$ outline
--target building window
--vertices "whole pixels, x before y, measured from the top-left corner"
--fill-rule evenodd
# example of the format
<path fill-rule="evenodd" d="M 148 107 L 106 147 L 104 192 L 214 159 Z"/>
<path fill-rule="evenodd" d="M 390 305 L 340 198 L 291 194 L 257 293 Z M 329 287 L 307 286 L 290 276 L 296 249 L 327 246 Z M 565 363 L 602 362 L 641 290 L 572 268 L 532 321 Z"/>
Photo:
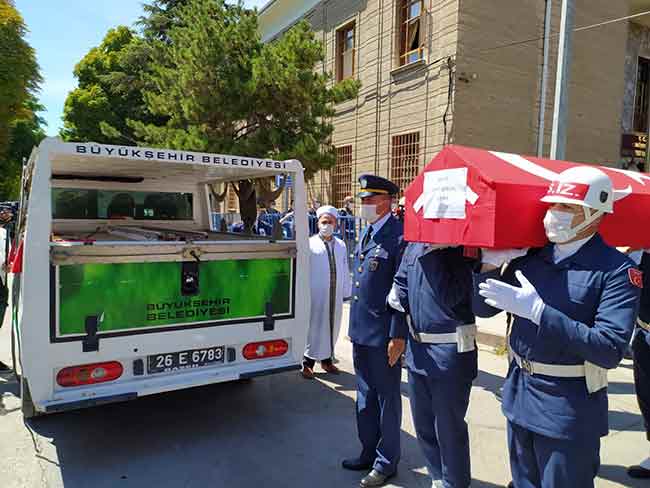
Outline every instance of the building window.
<path fill-rule="evenodd" d="M 355 73 L 355 24 L 354 22 L 343 27 L 337 31 L 337 47 L 336 51 L 337 55 L 337 81 L 341 81 L 353 77 Z"/>
<path fill-rule="evenodd" d="M 419 132 L 392 136 L 390 178 L 399 187 L 402 193 L 406 188 L 416 177 L 419 171 L 420 150 L 419 139 L 420 139 Z"/>
<path fill-rule="evenodd" d="M 332 194 L 332 204 L 338 208 L 343 207 L 345 197 L 352 194 L 352 145 L 336 147 L 336 162 L 331 172 Z"/>
<path fill-rule="evenodd" d="M 637 75 L 633 130 L 636 132 L 641 132 L 646 133 L 648 129 L 649 90 L 650 86 L 650 60 L 645 58 L 638 58 L 638 70 Z"/>
<path fill-rule="evenodd" d="M 399 65 L 401 66 L 423 59 L 424 51 L 424 25 L 423 18 L 424 9 L 423 0 L 400 0 L 399 9 L 400 28 L 399 31 Z"/>

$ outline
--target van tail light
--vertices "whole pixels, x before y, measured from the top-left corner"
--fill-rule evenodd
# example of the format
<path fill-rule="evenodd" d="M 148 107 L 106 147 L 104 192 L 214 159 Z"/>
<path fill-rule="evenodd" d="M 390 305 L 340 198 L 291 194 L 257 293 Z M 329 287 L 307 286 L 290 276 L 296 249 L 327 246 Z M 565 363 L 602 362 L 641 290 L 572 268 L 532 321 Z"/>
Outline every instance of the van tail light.
<path fill-rule="evenodd" d="M 248 360 L 260 359 L 281 356 L 287 353 L 289 347 L 287 342 L 284 340 L 273 340 L 271 341 L 267 341 L 251 343 L 247 344 L 243 349 L 243 356 Z"/>
<path fill-rule="evenodd" d="M 117 361 L 90 364 L 63 368 L 57 373 L 57 383 L 63 387 L 69 387 L 93 384 L 102 383 L 116 380 L 123 374 L 123 366 Z"/>

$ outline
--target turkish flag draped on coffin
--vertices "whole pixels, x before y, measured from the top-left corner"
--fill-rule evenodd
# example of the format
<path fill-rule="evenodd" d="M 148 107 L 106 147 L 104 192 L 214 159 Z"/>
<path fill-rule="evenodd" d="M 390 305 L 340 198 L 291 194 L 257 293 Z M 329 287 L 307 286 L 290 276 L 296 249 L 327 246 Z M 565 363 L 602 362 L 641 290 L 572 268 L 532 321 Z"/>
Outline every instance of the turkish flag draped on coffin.
<path fill-rule="evenodd" d="M 571 167 L 585 164 L 551 160 L 453 145 L 444 148 L 424 169 L 406 190 L 405 239 L 409 241 L 493 248 L 543 247 L 547 241 L 542 221 L 549 204 L 540 201 L 559 173 Z M 637 248 L 650 248 L 650 174 L 597 166 L 611 177 L 615 192 L 614 214 L 606 214 L 600 231 L 606 242 L 613 246 L 631 246 Z"/>

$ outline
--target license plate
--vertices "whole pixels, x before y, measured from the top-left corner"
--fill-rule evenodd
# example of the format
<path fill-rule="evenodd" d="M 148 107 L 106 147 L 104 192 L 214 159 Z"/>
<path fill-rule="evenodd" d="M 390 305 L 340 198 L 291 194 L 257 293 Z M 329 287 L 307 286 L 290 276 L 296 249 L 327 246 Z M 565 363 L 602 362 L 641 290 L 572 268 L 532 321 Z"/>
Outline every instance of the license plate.
<path fill-rule="evenodd" d="M 148 373 L 153 374 L 188 369 L 197 368 L 213 364 L 224 362 L 224 346 L 208 348 L 182 351 L 170 353 L 152 355 L 148 356 Z"/>

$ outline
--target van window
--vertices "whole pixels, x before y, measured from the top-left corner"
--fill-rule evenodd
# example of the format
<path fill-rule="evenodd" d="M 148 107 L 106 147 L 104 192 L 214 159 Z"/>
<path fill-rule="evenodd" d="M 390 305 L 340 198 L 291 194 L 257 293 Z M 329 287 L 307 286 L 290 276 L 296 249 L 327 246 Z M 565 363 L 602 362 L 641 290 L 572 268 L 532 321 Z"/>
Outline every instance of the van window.
<path fill-rule="evenodd" d="M 57 188 L 52 191 L 53 219 L 124 219 L 147 220 L 193 220 L 193 195 L 189 193 L 119 191 Z"/>

